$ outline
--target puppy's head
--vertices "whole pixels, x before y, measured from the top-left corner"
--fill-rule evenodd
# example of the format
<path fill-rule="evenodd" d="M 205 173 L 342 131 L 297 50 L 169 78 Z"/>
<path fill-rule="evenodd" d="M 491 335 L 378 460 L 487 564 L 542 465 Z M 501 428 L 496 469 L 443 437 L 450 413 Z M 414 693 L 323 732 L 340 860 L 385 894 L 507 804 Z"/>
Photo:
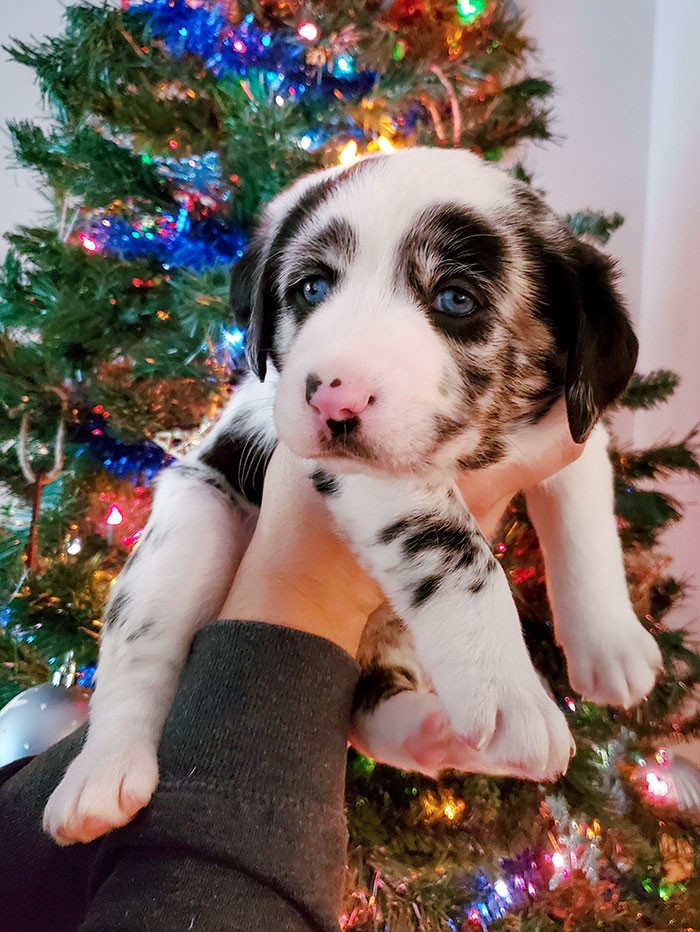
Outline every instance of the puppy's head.
<path fill-rule="evenodd" d="M 576 239 L 529 189 L 464 150 L 413 149 L 304 177 L 268 204 L 247 256 L 235 267 L 231 300 L 239 322 L 247 324 L 250 367 L 263 379 L 270 360 L 281 373 L 275 413 L 279 436 L 300 456 L 330 460 L 329 467 L 347 471 L 354 461 L 361 466 L 404 473 L 459 462 L 467 469 L 487 465 L 507 456 L 509 437 L 528 423 L 536 423 L 563 397 L 573 438 L 582 443 L 603 410 L 623 390 L 635 365 L 637 344 L 615 287 L 611 261 Z"/>

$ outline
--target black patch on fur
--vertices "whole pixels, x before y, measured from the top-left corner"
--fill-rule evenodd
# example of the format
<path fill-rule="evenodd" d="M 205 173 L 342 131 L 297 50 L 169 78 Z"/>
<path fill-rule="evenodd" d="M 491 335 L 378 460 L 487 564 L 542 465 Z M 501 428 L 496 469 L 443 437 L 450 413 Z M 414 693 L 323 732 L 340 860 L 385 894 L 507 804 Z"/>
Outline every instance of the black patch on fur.
<path fill-rule="evenodd" d="M 431 576 L 425 578 L 414 590 L 412 601 L 413 607 L 417 608 L 424 604 L 434 593 L 439 587 L 442 580 L 442 576 Z"/>
<path fill-rule="evenodd" d="M 474 366 L 465 366 L 461 371 L 461 376 L 464 386 L 471 392 L 480 395 L 484 393 L 490 386 L 492 382 L 492 377 L 490 373 L 484 369 L 477 368 Z"/>
<path fill-rule="evenodd" d="M 337 179 L 327 179 L 306 191 L 288 213 L 270 244 L 269 249 L 265 249 L 264 231 L 253 238 L 253 259 L 241 267 L 248 278 L 250 313 L 250 321 L 246 344 L 249 364 L 260 380 L 264 380 L 268 356 L 279 366 L 279 361 L 275 355 L 273 344 L 279 309 L 276 287 L 285 250 L 314 212 L 337 185 Z M 268 256 L 263 264 L 263 255 Z"/>
<path fill-rule="evenodd" d="M 276 289 L 285 251 L 307 221 L 336 188 L 361 173 L 372 172 L 387 156 L 376 156 L 361 161 L 338 174 L 321 182 L 304 192 L 283 220 L 272 242 L 268 243 L 264 227 L 255 232 L 247 253 L 234 265 L 231 288 L 231 303 L 235 319 L 248 326 L 246 349 L 249 364 L 260 380 L 264 380 L 268 355 L 280 367 L 274 349 L 274 339 L 279 313 L 279 301 Z M 346 241 L 349 229 L 342 219 L 332 234 L 337 243 L 338 237 Z"/>
<path fill-rule="evenodd" d="M 228 497 L 230 497 L 230 488 L 227 482 L 209 474 L 200 474 L 200 480 L 207 485 L 215 488 Z"/>
<path fill-rule="evenodd" d="M 257 506 L 261 504 L 265 473 L 273 452 L 250 435 L 238 435 L 230 431 L 219 436 L 213 445 L 201 453 L 199 457 L 204 464 L 221 474 L 231 488 L 248 502 Z M 201 479 L 207 479 L 200 471 L 197 476 Z M 211 484 L 217 485 L 213 480 Z"/>
<path fill-rule="evenodd" d="M 409 234 L 401 244 L 397 256 L 395 278 L 400 288 L 404 281 L 429 314 L 433 323 L 447 334 L 462 341 L 483 342 L 489 338 L 492 328 L 486 305 L 498 290 L 505 266 L 505 244 L 503 238 L 481 216 L 459 205 L 443 205 L 426 209 L 415 222 L 416 232 Z M 436 295 L 448 285 L 461 285 L 474 296 L 481 307 L 466 317 L 455 317 L 430 310 Z M 429 282 L 425 280 L 424 262 L 426 255 L 434 269 Z"/>
<path fill-rule="evenodd" d="M 219 476 L 213 475 L 194 465 L 181 464 L 177 464 L 174 469 L 178 475 L 187 475 L 204 484 L 215 488 L 228 498 L 231 498 L 231 486 L 228 484 L 223 475 Z M 159 546 L 167 536 L 167 532 L 159 532 L 157 538 L 152 541 L 154 546 Z M 203 456 L 201 461 L 205 462 Z"/>
<path fill-rule="evenodd" d="M 486 583 L 486 578 L 480 576 L 470 583 L 468 587 L 468 591 L 472 594 L 476 594 L 480 593 L 483 589 Z"/>
<path fill-rule="evenodd" d="M 141 624 L 140 627 L 132 631 L 127 635 L 126 640 L 127 643 L 132 643 L 138 640 L 149 632 L 153 628 L 155 623 L 152 621 L 146 621 Z"/>
<path fill-rule="evenodd" d="M 465 428 L 464 421 L 443 415 L 438 415 L 435 420 L 435 441 L 436 447 L 441 445 L 463 432 Z"/>
<path fill-rule="evenodd" d="M 596 249 L 563 232 L 559 241 L 552 243 L 534 229 L 525 226 L 519 230 L 521 241 L 528 252 L 530 262 L 538 269 L 536 277 L 539 293 L 535 311 L 547 324 L 555 338 L 555 348 L 545 367 L 548 379 L 537 414 L 545 413 L 550 400 L 565 393 L 571 435 L 578 442 L 584 441 L 603 410 L 623 391 L 634 369 L 638 347 L 621 298 L 615 287 L 615 270 L 612 261 Z"/>
<path fill-rule="evenodd" d="M 403 518 L 387 526 L 380 531 L 377 537 L 378 543 L 383 545 L 387 545 L 395 541 L 403 534 L 409 530 L 414 526 L 414 519 Z"/>
<path fill-rule="evenodd" d="M 577 442 L 584 442 L 601 414 L 624 390 L 634 370 L 638 352 L 638 342 L 631 326 L 621 298 L 615 287 L 615 270 L 612 261 L 590 246 L 577 241 L 575 253 L 581 292 L 581 311 L 577 319 L 573 345 L 569 348 L 566 377 L 566 399 L 568 419 L 573 439 Z"/>
<path fill-rule="evenodd" d="M 328 496 L 336 495 L 340 490 L 340 484 L 338 478 L 324 470 L 318 469 L 311 476 L 314 486 L 321 495 Z"/>
<path fill-rule="evenodd" d="M 545 203 L 529 188 L 521 183 L 517 183 L 514 190 L 517 201 L 522 208 L 534 222 L 540 220 L 547 214 L 551 212 Z"/>
<path fill-rule="evenodd" d="M 305 399 L 307 404 L 310 404 L 312 398 L 315 393 L 322 383 L 321 379 L 313 373 L 306 376 L 305 391 Z"/>
<path fill-rule="evenodd" d="M 437 521 L 431 520 L 417 526 L 418 530 L 403 540 L 403 552 L 406 557 L 413 557 L 424 551 L 437 549 L 452 553 L 460 552 L 472 544 L 470 536 L 463 528 L 445 521 Z"/>
<path fill-rule="evenodd" d="M 250 324 L 252 312 L 252 298 L 256 280 L 259 274 L 262 259 L 263 245 L 260 238 L 253 238 L 242 257 L 235 262 L 231 270 L 229 300 L 233 321 L 238 328 L 246 330 Z"/>
<path fill-rule="evenodd" d="M 477 551 L 472 542 L 470 542 L 463 551 L 459 553 L 455 568 L 466 568 L 472 565 L 477 555 Z"/>
<path fill-rule="evenodd" d="M 129 594 L 123 592 L 116 595 L 105 612 L 103 620 L 102 630 L 105 631 L 109 628 L 119 627 L 125 621 L 123 614 L 130 600 Z"/>
<path fill-rule="evenodd" d="M 458 464 L 462 469 L 469 470 L 480 469 L 497 463 L 501 461 L 505 455 L 507 449 L 505 443 L 497 436 L 487 436 L 482 439 L 480 444 L 472 454 L 463 456 L 458 459 Z"/>
<path fill-rule="evenodd" d="M 353 711 L 371 712 L 383 701 L 401 692 L 416 688 L 416 680 L 412 672 L 403 667 L 385 667 L 373 664 L 365 669 L 357 685 L 353 702 Z"/>
<path fill-rule="evenodd" d="M 291 260 L 291 264 L 289 268 L 292 277 L 307 277 L 317 267 L 321 269 L 327 268 L 329 262 L 334 266 L 333 259 L 342 260 L 343 265 L 349 264 L 357 250 L 358 242 L 355 232 L 347 221 L 340 219 L 332 219 L 319 233 L 314 233 L 313 238 L 299 243 Z"/>

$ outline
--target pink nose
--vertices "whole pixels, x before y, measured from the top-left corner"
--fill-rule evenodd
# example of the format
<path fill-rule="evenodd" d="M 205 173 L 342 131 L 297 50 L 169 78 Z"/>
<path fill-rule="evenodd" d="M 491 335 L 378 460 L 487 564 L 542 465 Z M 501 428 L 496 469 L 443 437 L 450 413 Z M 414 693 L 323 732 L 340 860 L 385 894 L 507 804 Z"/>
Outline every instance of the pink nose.
<path fill-rule="evenodd" d="M 312 374 L 307 377 L 306 384 L 306 402 L 313 410 L 318 420 L 325 424 L 329 421 L 342 422 L 358 417 L 374 400 L 367 390 L 337 378 L 327 382 L 322 382 L 316 375 Z"/>

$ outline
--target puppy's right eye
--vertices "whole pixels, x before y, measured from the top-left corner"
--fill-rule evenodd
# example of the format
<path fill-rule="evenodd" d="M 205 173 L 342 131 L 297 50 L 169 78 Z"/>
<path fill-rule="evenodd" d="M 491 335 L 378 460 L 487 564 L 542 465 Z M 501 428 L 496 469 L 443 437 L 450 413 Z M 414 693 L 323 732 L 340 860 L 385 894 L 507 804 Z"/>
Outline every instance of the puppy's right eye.
<path fill-rule="evenodd" d="M 474 297 L 465 290 L 456 286 L 452 286 L 444 289 L 437 295 L 431 307 L 439 313 L 453 317 L 466 317 L 478 310 L 478 304 Z"/>
<path fill-rule="evenodd" d="M 318 275 L 307 278 L 301 283 L 300 292 L 305 302 L 310 305 L 316 305 L 322 302 L 327 295 L 330 289 L 330 284 L 328 280 L 322 276 Z"/>

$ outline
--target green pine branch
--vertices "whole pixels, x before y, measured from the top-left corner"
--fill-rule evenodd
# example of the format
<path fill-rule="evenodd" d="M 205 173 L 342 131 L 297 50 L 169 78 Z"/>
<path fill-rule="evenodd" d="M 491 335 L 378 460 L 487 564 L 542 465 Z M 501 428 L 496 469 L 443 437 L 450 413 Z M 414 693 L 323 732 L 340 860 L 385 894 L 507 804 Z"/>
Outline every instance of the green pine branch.
<path fill-rule="evenodd" d="M 667 401 L 674 393 L 680 381 L 679 377 L 671 371 L 660 369 L 644 375 L 636 373 L 631 378 L 625 391 L 617 403 L 621 406 L 633 410 L 649 410 Z"/>
<path fill-rule="evenodd" d="M 37 125 L 26 121 L 10 122 L 8 126 L 18 164 L 37 170 L 44 176 L 45 182 L 54 191 L 58 204 L 68 197 L 80 199 L 94 209 L 108 206 L 115 200 L 142 200 L 164 209 L 177 210 L 177 206 L 164 180 L 138 155 L 108 139 L 101 133 L 92 128 L 83 127 L 72 133 L 59 130 L 47 136 Z"/>
<path fill-rule="evenodd" d="M 576 236 L 589 235 L 602 244 L 606 244 L 614 231 L 618 229 L 624 222 L 622 215 L 616 212 L 610 215 L 595 211 L 584 211 L 564 216 L 564 220 Z"/>
<path fill-rule="evenodd" d="M 618 456 L 622 475 L 631 482 L 644 479 L 651 480 L 665 478 L 676 473 L 683 473 L 696 476 L 700 476 L 700 464 L 696 447 L 699 428 L 695 428 L 679 442 L 659 445 L 640 451 L 626 451 Z"/>

